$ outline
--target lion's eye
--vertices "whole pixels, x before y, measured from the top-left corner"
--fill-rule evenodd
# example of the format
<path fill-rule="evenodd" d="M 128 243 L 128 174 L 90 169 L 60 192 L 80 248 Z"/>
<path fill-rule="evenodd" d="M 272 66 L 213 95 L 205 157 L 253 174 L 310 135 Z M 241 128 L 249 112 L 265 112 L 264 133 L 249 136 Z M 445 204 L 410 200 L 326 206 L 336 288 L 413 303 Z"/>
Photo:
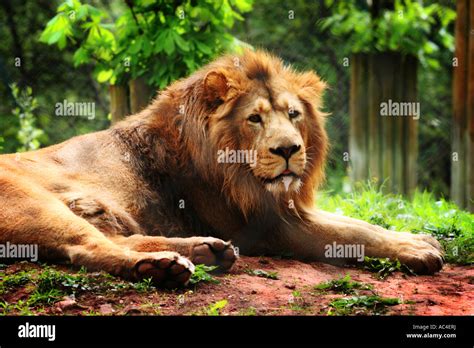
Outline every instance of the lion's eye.
<path fill-rule="evenodd" d="M 248 117 L 248 119 L 249 121 L 255 123 L 261 123 L 262 121 L 261 116 L 258 114 L 253 114 Z"/>
<path fill-rule="evenodd" d="M 300 114 L 300 112 L 296 110 L 292 110 L 287 114 L 289 114 L 289 118 L 292 119 L 297 118 Z"/>

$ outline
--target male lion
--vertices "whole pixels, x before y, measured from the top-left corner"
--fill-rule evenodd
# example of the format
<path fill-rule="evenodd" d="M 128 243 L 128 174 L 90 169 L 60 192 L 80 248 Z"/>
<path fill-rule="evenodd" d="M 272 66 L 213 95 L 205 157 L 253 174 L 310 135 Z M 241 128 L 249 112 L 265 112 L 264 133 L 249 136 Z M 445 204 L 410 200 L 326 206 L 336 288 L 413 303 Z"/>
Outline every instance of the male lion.
<path fill-rule="evenodd" d="M 314 190 L 322 180 L 327 144 L 323 113 L 318 110 L 325 85 L 313 72 L 298 73 L 273 56 L 261 51 L 247 51 L 241 56 L 225 56 L 211 63 L 187 78 L 174 83 L 161 93 L 147 108 L 106 130 L 73 138 L 63 143 L 36 151 L 0 157 L 0 243 L 37 244 L 42 260 L 65 259 L 73 264 L 133 279 L 152 277 L 155 282 L 170 287 L 186 284 L 194 270 L 193 263 L 216 264 L 226 271 L 236 261 L 235 248 L 227 240 L 231 240 L 245 255 L 291 253 L 296 259 L 334 261 L 325 257 L 325 247 L 334 243 L 339 245 L 360 244 L 365 246 L 365 256 L 396 258 L 419 273 L 434 273 L 442 268 L 442 253 L 439 243 L 432 237 L 388 230 L 354 219 L 314 209 Z M 248 164 L 234 157 L 238 154 L 256 154 L 256 161 Z M 350 262 L 349 256 L 338 262 Z"/>

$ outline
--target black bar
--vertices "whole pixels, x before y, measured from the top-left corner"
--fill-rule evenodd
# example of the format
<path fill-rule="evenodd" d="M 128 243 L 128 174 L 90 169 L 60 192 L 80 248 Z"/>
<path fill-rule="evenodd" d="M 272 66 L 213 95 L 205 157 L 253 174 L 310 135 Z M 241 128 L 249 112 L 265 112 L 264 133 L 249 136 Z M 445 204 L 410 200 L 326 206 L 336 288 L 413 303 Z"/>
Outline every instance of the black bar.
<path fill-rule="evenodd" d="M 256 344 L 285 344 L 292 348 L 296 344 L 375 344 L 399 344 L 433 346 L 447 345 L 453 347 L 462 345 L 472 347 L 474 342 L 474 317 L 447 316 L 443 317 L 395 316 L 344 317 L 196 317 L 50 317 L 0 317 L 0 347 L 5 348 L 17 345 L 25 346 L 30 344 L 35 346 L 96 344 L 101 345 L 112 345 L 129 344 L 133 346 L 151 344 L 157 345 L 170 344 L 203 344 L 207 345 L 229 343 L 241 345 Z M 19 326 L 27 323 L 36 325 L 55 324 L 55 340 L 51 342 L 46 338 L 18 338 Z M 407 334 L 456 334 L 456 337 L 428 338 L 407 338 Z"/>

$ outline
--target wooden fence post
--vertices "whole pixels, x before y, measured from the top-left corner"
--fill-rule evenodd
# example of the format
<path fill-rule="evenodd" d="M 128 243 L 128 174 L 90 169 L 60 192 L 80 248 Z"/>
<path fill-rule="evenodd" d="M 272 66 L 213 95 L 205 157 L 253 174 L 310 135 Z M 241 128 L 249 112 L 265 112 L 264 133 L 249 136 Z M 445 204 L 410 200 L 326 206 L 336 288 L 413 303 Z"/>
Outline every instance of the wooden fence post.
<path fill-rule="evenodd" d="M 130 106 L 132 114 L 138 113 L 140 111 L 148 105 L 152 96 L 152 90 L 147 84 L 144 78 L 132 79 L 129 83 L 130 97 Z"/>
<path fill-rule="evenodd" d="M 418 151 L 417 130 L 417 121 L 414 115 L 382 116 L 382 104 L 387 104 L 387 111 L 391 111 L 390 105 L 397 102 L 400 106 L 409 103 L 417 103 L 417 62 L 416 58 L 398 53 L 388 53 L 355 54 L 352 59 L 350 102 L 350 141 L 351 175 L 353 182 L 370 179 L 375 177 L 380 181 L 388 179 L 385 187 L 386 191 L 410 195 L 416 187 L 417 179 L 417 155 Z"/>
<path fill-rule="evenodd" d="M 451 197 L 459 206 L 467 208 L 469 211 L 474 212 L 474 98 L 474 3 L 470 0 L 457 0 L 457 15 L 455 27 L 456 46 L 455 51 L 455 56 L 453 62 L 453 108 L 452 151 L 451 184 Z"/>
<path fill-rule="evenodd" d="M 123 85 L 109 85 L 110 100 L 110 104 L 112 124 L 116 123 L 122 119 L 126 116 L 130 114 L 128 103 L 128 94 L 127 87 Z"/>

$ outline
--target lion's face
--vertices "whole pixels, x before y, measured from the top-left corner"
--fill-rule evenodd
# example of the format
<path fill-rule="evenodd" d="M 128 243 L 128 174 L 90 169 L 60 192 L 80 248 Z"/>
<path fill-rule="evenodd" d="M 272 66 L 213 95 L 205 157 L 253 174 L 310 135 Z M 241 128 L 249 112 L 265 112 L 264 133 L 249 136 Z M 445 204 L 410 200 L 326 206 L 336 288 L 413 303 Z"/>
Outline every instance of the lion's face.
<path fill-rule="evenodd" d="M 280 92 L 270 91 L 261 83 L 255 83 L 249 92 L 242 96 L 237 103 L 231 116 L 231 120 L 238 129 L 237 133 L 241 149 L 252 151 L 254 156 L 249 158 L 255 160 L 250 163 L 242 163 L 242 165 L 250 167 L 250 171 L 261 184 L 269 191 L 276 194 L 298 190 L 301 184 L 301 179 L 305 171 L 306 163 L 306 148 L 303 135 L 306 131 L 305 122 L 306 113 L 303 105 L 297 96 L 286 90 Z"/>
<path fill-rule="evenodd" d="M 201 89 L 196 90 L 194 97 L 203 96 L 204 102 L 198 124 L 190 123 L 190 132 L 194 137 L 191 141 L 200 137 L 202 149 L 196 152 L 196 164 L 204 159 L 213 161 L 211 171 L 217 171 L 224 179 L 224 186 L 230 189 L 235 200 L 244 197 L 255 200 L 260 193 L 258 187 L 270 192 L 275 196 L 296 193 L 304 202 L 312 199 L 311 190 L 321 182 L 327 142 L 322 113 L 318 110 L 320 98 L 325 85 L 314 72 L 299 73 L 283 65 L 280 59 L 262 52 L 248 52 L 238 57 L 227 56 L 206 67 L 200 74 L 202 80 L 197 80 Z M 207 134 L 203 139 L 200 134 Z"/>

